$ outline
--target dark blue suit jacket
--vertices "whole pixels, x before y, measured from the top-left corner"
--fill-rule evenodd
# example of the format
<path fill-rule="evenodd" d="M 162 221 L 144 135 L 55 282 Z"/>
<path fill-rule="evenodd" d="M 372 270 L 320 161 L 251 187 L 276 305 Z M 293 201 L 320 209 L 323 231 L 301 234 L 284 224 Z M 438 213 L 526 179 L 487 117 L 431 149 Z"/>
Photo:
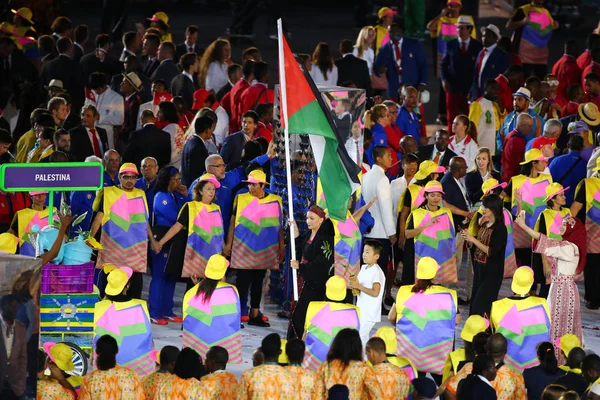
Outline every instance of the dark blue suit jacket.
<path fill-rule="evenodd" d="M 224 163 L 227 164 L 227 171 L 232 170 L 236 168 L 241 165 L 241 158 L 244 145 L 246 140 L 245 135 L 243 131 L 239 131 L 235 133 L 226 137 L 223 143 L 223 145 L 220 151 L 220 154 L 223 159 Z"/>
<path fill-rule="evenodd" d="M 402 41 L 401 50 L 402 83 L 416 87 L 421 83 L 427 84 L 428 80 L 428 68 L 426 55 L 421 44 L 418 40 L 408 37 L 404 37 Z M 392 98 L 398 98 L 398 90 L 400 87 L 400 82 L 394 57 L 394 50 L 392 47 L 392 41 L 380 48 L 380 49 L 375 61 L 374 69 L 377 73 L 383 67 L 387 67 L 386 75 L 388 89 L 387 87 L 388 96 Z"/>
<path fill-rule="evenodd" d="M 442 186 L 445 193 L 444 194 L 443 199 L 458 208 L 465 211 L 470 211 L 467 203 L 458 184 L 454 179 L 450 172 L 447 172 L 443 177 L 440 182 Z M 460 229 L 462 227 L 464 218 L 462 216 L 453 214 L 454 223 L 456 230 Z"/>
<path fill-rule="evenodd" d="M 446 52 L 443 57 L 441 64 L 441 80 L 448 82 L 450 86 L 449 93 L 469 93 L 473 82 L 473 76 L 475 69 L 476 61 L 477 57 L 483 46 L 480 41 L 470 38 L 465 57 L 460 54 L 460 43 L 458 39 L 451 40 L 447 43 Z"/>
<path fill-rule="evenodd" d="M 485 81 L 488 79 L 495 79 L 500 74 L 504 73 L 510 64 L 510 55 L 497 47 L 495 47 L 485 64 L 481 72 L 481 80 L 477 79 L 479 78 L 476 72 L 477 65 L 479 58 L 479 54 L 475 61 L 472 89 L 470 99 L 475 100 L 482 96 L 483 96 Z M 481 83 L 481 88 L 479 85 L 479 80 Z"/>

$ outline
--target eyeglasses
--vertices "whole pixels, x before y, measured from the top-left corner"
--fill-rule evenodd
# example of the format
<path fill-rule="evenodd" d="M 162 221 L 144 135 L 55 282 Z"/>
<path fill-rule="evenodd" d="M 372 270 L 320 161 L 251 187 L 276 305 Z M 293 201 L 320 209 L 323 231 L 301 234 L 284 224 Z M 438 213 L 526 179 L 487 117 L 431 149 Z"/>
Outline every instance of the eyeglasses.
<path fill-rule="evenodd" d="M 119 179 L 124 180 L 137 180 L 137 176 L 129 175 L 124 175 Z"/>

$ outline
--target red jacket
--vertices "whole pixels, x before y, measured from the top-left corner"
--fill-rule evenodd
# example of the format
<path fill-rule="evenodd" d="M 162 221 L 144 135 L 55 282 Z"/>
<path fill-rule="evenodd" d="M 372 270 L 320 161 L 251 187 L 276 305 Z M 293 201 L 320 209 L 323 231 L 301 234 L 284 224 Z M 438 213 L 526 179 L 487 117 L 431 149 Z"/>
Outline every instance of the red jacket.
<path fill-rule="evenodd" d="M 588 74 L 592 73 L 596 73 L 599 77 L 600 75 L 600 64 L 599 64 L 595 62 L 590 62 L 583 70 L 581 78 L 581 84 L 585 89 L 585 78 Z"/>
<path fill-rule="evenodd" d="M 264 83 L 257 82 L 248 88 L 241 94 L 240 99 L 238 103 L 238 114 L 240 119 L 244 112 L 252 110 L 259 104 L 269 103 L 274 104 L 274 91 L 269 89 Z"/>
<path fill-rule="evenodd" d="M 265 124 L 264 122 L 260 121 L 259 121 L 257 130 L 256 130 L 254 138 L 262 137 L 266 139 L 269 143 L 272 139 L 272 130 L 273 128 L 271 124 Z"/>
<path fill-rule="evenodd" d="M 240 103 L 241 96 L 245 90 L 250 87 L 250 83 L 242 78 L 234 85 L 230 91 L 230 100 L 229 98 L 231 113 L 231 118 L 229 126 L 229 130 L 230 134 L 237 132 L 241 130 L 241 114 L 238 114 L 239 110 L 238 104 Z"/>
<path fill-rule="evenodd" d="M 232 113 L 231 106 L 231 90 L 225 94 L 221 100 L 220 105 L 223 107 L 230 117 L 231 117 L 231 111 Z"/>
<path fill-rule="evenodd" d="M 505 137 L 503 143 L 503 149 L 501 157 L 502 173 L 502 182 L 509 182 L 512 177 L 519 174 L 520 164 L 524 159 L 526 147 L 526 137 L 515 129 L 507 135 Z"/>
<path fill-rule="evenodd" d="M 385 127 L 384 129 L 387 137 L 388 145 L 391 151 L 392 163 L 392 167 L 388 171 L 388 175 L 391 177 L 397 177 L 399 172 L 400 165 L 396 163 L 399 159 L 398 153 L 400 153 L 400 140 L 404 135 L 395 123 Z"/>
<path fill-rule="evenodd" d="M 5 224 L 10 225 L 17 211 L 27 208 L 31 206 L 31 201 L 30 196 L 25 193 L 21 192 L 17 192 L 15 193 L 8 193 L 0 194 L 0 224 Z"/>
<path fill-rule="evenodd" d="M 591 54 L 590 50 L 585 50 L 577 59 L 577 63 L 579 67 L 582 71 L 591 63 Z"/>
<path fill-rule="evenodd" d="M 494 79 L 498 82 L 499 86 L 498 98 L 503 100 L 504 106 L 508 113 L 513 112 L 513 105 L 512 92 L 508 85 L 508 80 L 504 75 L 500 74 L 500 75 Z"/>
<path fill-rule="evenodd" d="M 578 114 L 578 109 L 579 103 L 576 103 L 572 101 L 569 101 L 562 109 L 562 117 L 567 117 L 573 115 Z"/>
<path fill-rule="evenodd" d="M 577 64 L 577 60 L 572 56 L 565 53 L 554 65 L 552 69 L 552 74 L 558 78 L 559 84 L 556 93 L 564 98 L 568 98 L 567 93 L 567 88 L 574 84 L 580 84 L 582 71 Z"/>

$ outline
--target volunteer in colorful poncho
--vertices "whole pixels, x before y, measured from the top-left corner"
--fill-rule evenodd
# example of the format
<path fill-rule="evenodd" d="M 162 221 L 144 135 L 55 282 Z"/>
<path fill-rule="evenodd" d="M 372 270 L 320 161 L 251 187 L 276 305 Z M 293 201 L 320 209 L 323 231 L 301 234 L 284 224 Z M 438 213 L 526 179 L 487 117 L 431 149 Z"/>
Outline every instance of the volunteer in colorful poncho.
<path fill-rule="evenodd" d="M 521 174 L 512 177 L 506 188 L 503 191 L 503 196 L 505 202 L 509 202 L 513 220 L 518 215 L 517 190 L 519 190 L 522 198 L 522 208 L 526 213 L 525 219 L 528 226 L 533 229 L 539 216 L 546 207 L 546 187 L 552 183 L 552 177 L 543 173 L 547 166 L 547 159 L 539 149 L 533 149 L 525 152 L 525 160 L 519 164 L 522 164 Z M 513 236 L 515 249 L 515 255 L 517 259 L 517 265 L 531 265 L 532 245 L 531 239 L 519 226 L 514 226 Z M 535 270 L 535 284 L 545 285 L 545 279 L 542 269 Z"/>
<path fill-rule="evenodd" d="M 128 267 L 117 268 L 113 265 L 106 264 L 103 272 L 108 273 L 105 299 L 95 304 L 94 315 L 94 349 L 99 338 L 104 335 L 109 335 L 116 339 L 119 349 L 117 356 L 117 363 L 121 366 L 129 368 L 136 371 L 138 375 L 142 376 L 152 373 L 154 369 L 154 362 L 149 354 L 152 349 L 152 330 L 146 302 L 142 300 L 132 298 L 128 295 L 133 271 Z"/>
<path fill-rule="evenodd" d="M 521 372 L 525 369 L 538 365 L 539 361 L 537 357 L 536 350 L 538 343 L 550 340 L 551 323 L 548 305 L 545 299 L 528 295 L 534 283 L 534 272 L 530 267 L 522 266 L 515 271 L 511 286 L 514 296 L 495 301 L 492 305 L 491 316 L 491 323 L 496 333 L 500 333 L 506 338 L 508 345 L 506 356 L 504 360 L 506 364 Z M 521 224 L 526 224 L 522 221 L 524 217 L 519 217 Z"/>
<path fill-rule="evenodd" d="M 209 258 L 215 254 L 221 254 L 223 247 L 223 222 L 220 207 L 214 203 L 216 190 L 222 186 L 215 176 L 211 174 L 204 174 L 199 179 L 192 190 L 193 200 L 183 204 L 176 219 L 167 233 L 159 241 L 159 245 L 164 246 L 173 238 L 171 249 L 165 271 L 173 275 L 187 278 L 188 284 L 186 289 L 189 290 L 193 285 L 191 277 L 204 278 L 204 271 Z"/>
<path fill-rule="evenodd" d="M 503 208 L 504 222 L 507 232 L 507 237 L 506 248 L 504 258 L 504 278 L 512 277 L 517 267 L 516 263 L 514 243 L 512 232 L 513 232 L 513 221 L 512 216 L 508 210 Z M 482 194 L 481 201 L 488 195 L 493 194 L 500 196 L 507 183 L 499 183 L 496 179 L 490 178 L 483 183 L 481 187 Z M 469 226 L 469 232 L 476 237 L 480 229 L 479 220 L 483 215 L 483 210 L 480 208 L 476 213 L 472 219 Z"/>
<path fill-rule="evenodd" d="M 108 263 L 130 268 L 133 272 L 129 294 L 132 298 L 141 298 L 143 282 L 143 273 L 147 271 L 148 242 L 149 238 L 153 251 L 158 252 L 160 248 L 153 235 L 148 219 L 148 208 L 144 191 L 134 187 L 139 173 L 134 163 L 124 163 L 119 170 L 119 185 L 106 187 L 99 191 L 93 204 L 93 209 L 96 214 L 91 227 L 90 236 L 95 237 L 101 230 L 100 243 L 105 249 L 99 253 L 96 264 L 97 272 L 95 278 L 96 283 L 102 294 L 104 283 L 100 268 Z"/>
<path fill-rule="evenodd" d="M 335 234 L 333 225 L 330 219 L 326 218 L 325 211 L 317 206 L 312 206 L 307 213 L 306 222 L 309 229 L 301 237 L 295 220 L 293 224 L 296 243 L 296 259 L 291 261 L 291 268 L 299 270 L 302 280 L 302 285 L 299 289 L 299 298 L 291 310 L 291 317 L 286 338 L 290 339 L 303 337 L 308 308 L 310 303 L 325 300 L 326 284 L 328 280 L 334 273 L 334 238 Z"/>
<path fill-rule="evenodd" d="M 598 171 L 600 171 L 600 156 L 596 161 L 596 167 L 593 168 L 594 174 L 589 178 L 585 179 L 579 183 L 576 189 L 575 198 L 571 208 L 571 215 L 576 216 L 581 221 L 585 221 L 587 236 L 587 254 L 584 272 L 585 295 L 586 305 L 587 309 L 596 309 L 600 308 L 600 270 L 597 265 L 600 265 L 600 176 Z"/>
<path fill-rule="evenodd" d="M 383 326 L 376 331 L 374 337 L 378 337 L 384 340 L 386 346 L 387 360 L 390 363 L 402 368 L 408 376 L 410 381 L 418 377 L 418 373 L 413 363 L 407 358 L 398 355 L 396 334 L 394 328 L 387 326 Z M 371 365 L 368 360 L 367 364 Z"/>
<path fill-rule="evenodd" d="M 473 362 L 476 354 L 473 348 L 473 339 L 478 333 L 486 331 L 489 326 L 489 321 L 486 319 L 478 315 L 472 315 L 466 321 L 460 335 L 463 340 L 464 347 L 451 352 L 447 358 L 443 373 L 443 383 L 450 377 L 456 374 L 464 362 Z"/>
<path fill-rule="evenodd" d="M 346 284 L 343 278 L 337 276 L 333 276 L 327 280 L 325 291 L 327 301 L 314 301 L 309 304 L 304 325 L 304 334 L 302 338 L 305 342 L 306 346 L 306 355 L 303 362 L 303 367 L 315 372 L 319 369 L 320 365 L 326 361 L 329 349 L 334 339 L 339 331 L 345 328 L 359 329 L 359 310 L 356 306 L 342 303 L 346 296 Z"/>
<path fill-rule="evenodd" d="M 251 284 L 250 303 L 251 307 L 248 324 L 264 327 L 271 326 L 259 315 L 259 310 L 262 293 L 263 282 L 267 269 L 277 269 L 284 258 L 284 233 L 282 228 L 283 220 L 281 197 L 265 192 L 266 176 L 263 171 L 258 169 L 250 172 L 247 180 L 249 192 L 237 195 L 234 201 L 232 217 L 224 250 L 224 255 L 231 255 L 231 267 L 237 270 L 236 283 L 241 298 L 247 298 L 249 285 Z"/>
<path fill-rule="evenodd" d="M 14 217 L 8 232 L 19 238 L 19 254 L 27 256 L 36 257 L 36 252 L 35 243 L 30 236 L 33 232 L 33 228 L 36 224 L 40 230 L 49 225 L 49 212 L 48 208 L 44 206 L 47 196 L 47 192 L 41 191 L 30 191 L 32 202 L 31 208 L 27 208 L 17 211 Z M 53 219 L 58 219 L 55 214 Z M 52 210 L 56 213 L 56 207 Z"/>
<path fill-rule="evenodd" d="M 558 228 L 558 233 L 562 239 L 553 239 L 548 235 L 533 231 L 525 225 L 524 218 L 521 214 L 516 221 L 537 242 L 534 251 L 546 257 L 551 283 L 547 302 L 551 312 L 551 330 L 550 335 L 552 343 L 558 338 L 566 334 L 573 333 L 582 341 L 582 325 L 581 320 L 579 292 L 574 279 L 577 274 L 583 271 L 586 259 L 587 236 L 584 223 L 569 215 L 562 219 Z M 556 348 L 556 357 L 563 363 L 564 359 Z M 565 197 L 562 192 L 558 192 L 553 195 Z"/>
<path fill-rule="evenodd" d="M 72 360 L 73 352 L 70 347 L 63 343 L 46 342 L 43 346 L 45 352 L 47 356 L 43 371 L 38 374 L 37 387 L 37 398 L 42 399 L 56 399 L 67 400 L 76 399 L 76 395 L 75 390 L 69 379 L 72 376 L 65 373 L 71 371 L 75 368 Z M 47 370 L 50 374 L 46 375 Z"/>
<path fill-rule="evenodd" d="M 216 254 L 210 257 L 203 273 L 204 278 L 186 293 L 183 300 L 183 347 L 189 347 L 193 349 L 204 359 L 209 349 L 213 346 L 220 346 L 228 350 L 230 363 L 239 364 L 242 360 L 241 349 L 240 318 L 240 299 L 236 287 L 232 285 L 222 281 L 229 265 L 228 261 L 220 254 Z"/>
<path fill-rule="evenodd" d="M 433 281 L 440 269 L 439 264 L 432 257 L 424 257 L 419 260 L 416 273 L 417 282 L 413 285 L 404 285 L 399 288 L 395 304 L 392 308 L 388 317 L 396 326 L 396 333 L 398 346 L 397 353 L 405 355 L 412 361 L 419 373 L 430 373 L 439 386 L 441 383 L 445 362 L 453 347 L 455 326 L 459 321 L 456 290 L 433 284 Z"/>
<path fill-rule="evenodd" d="M 441 206 L 443 192 L 441 183 L 431 180 L 424 188 L 426 202 L 422 206 L 412 211 L 407 220 L 406 227 L 406 238 L 404 263 L 403 268 L 414 268 L 422 257 L 432 257 L 441 266 L 436 275 L 436 282 L 444 284 L 456 283 L 458 279 L 457 272 L 455 254 L 456 249 L 454 224 L 451 212 L 448 208 Z"/>
<path fill-rule="evenodd" d="M 168 273 L 166 267 L 171 245 L 164 237 L 159 242 L 161 249 L 160 253 L 151 252 L 151 264 L 152 278 L 149 289 L 149 310 L 152 324 L 165 325 L 169 322 L 181 323 L 183 319 L 173 313 L 173 298 L 179 275 Z M 185 203 L 191 199 L 188 195 L 186 187 L 181 184 L 181 176 L 178 170 L 173 166 L 162 168 L 158 174 L 155 186 L 156 193 L 152 203 L 154 208 L 153 213 L 152 229 L 157 239 L 161 238 L 177 220 L 177 216 Z M 168 242 L 168 246 L 161 245 Z"/>

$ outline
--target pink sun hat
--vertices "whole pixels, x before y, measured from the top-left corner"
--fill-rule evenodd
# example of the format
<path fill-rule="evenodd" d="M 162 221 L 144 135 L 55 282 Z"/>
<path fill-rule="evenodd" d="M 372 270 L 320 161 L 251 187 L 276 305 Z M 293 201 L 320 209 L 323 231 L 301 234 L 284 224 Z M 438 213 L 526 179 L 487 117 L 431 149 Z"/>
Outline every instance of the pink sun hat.
<path fill-rule="evenodd" d="M 212 183 L 217 189 L 221 187 L 221 185 L 217 178 L 216 179 L 215 175 L 208 173 L 206 173 L 200 177 L 199 181 L 204 181 Z"/>

